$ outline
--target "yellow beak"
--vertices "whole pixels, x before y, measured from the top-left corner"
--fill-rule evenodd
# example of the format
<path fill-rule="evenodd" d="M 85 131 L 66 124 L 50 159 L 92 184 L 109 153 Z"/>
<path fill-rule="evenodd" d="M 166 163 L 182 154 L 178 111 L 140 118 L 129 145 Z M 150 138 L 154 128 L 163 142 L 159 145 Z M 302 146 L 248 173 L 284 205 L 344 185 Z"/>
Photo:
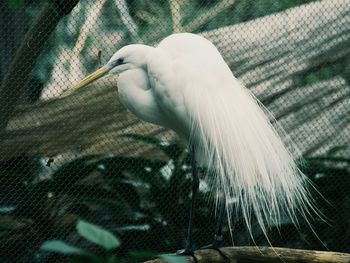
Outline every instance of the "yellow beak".
<path fill-rule="evenodd" d="M 73 94 L 78 90 L 86 86 L 96 80 L 102 77 L 107 74 L 110 70 L 110 68 L 106 66 L 104 66 L 102 67 L 91 74 L 87 76 L 66 91 L 60 96 L 61 98 L 69 96 Z"/>

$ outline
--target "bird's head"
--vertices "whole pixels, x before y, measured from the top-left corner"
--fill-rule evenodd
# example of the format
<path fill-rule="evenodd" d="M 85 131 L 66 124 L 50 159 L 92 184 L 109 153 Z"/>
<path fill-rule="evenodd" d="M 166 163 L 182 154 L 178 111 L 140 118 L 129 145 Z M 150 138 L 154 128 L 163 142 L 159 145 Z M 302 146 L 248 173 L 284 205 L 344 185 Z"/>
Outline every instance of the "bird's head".
<path fill-rule="evenodd" d="M 128 70 L 136 68 L 142 68 L 146 66 L 147 57 L 153 48 L 149 46 L 138 44 L 133 44 L 124 47 L 117 51 L 110 59 L 106 65 L 106 67 L 110 69 L 109 72 L 111 74 L 119 74 Z"/>
<path fill-rule="evenodd" d="M 80 81 L 61 95 L 61 97 L 69 96 L 74 93 L 79 89 L 84 87 L 107 74 L 119 75 L 122 73 L 132 69 L 139 68 L 144 68 L 147 63 L 147 58 L 150 53 L 154 48 L 146 45 L 137 44 L 133 44 L 124 47 L 117 51 L 110 59 L 107 64 L 86 77 Z"/>

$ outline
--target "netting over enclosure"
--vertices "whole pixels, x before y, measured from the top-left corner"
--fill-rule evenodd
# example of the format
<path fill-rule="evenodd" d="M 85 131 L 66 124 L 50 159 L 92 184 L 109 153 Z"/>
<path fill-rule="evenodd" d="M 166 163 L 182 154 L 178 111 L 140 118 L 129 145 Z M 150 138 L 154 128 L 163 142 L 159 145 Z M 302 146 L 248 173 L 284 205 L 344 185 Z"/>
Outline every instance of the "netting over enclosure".
<path fill-rule="evenodd" d="M 0 234 L 0 262 L 67 262 L 82 251 L 67 252 L 68 248 L 59 244 L 66 254 L 52 253 L 39 247 L 47 240 L 61 240 L 72 245 L 90 250 L 100 257 L 110 257 L 112 253 L 85 239 L 81 229 L 77 233 L 76 224 L 82 220 L 104 227 L 113 233 L 122 242 L 111 250 L 121 262 L 134 262 L 146 259 L 157 253 L 175 251 L 184 247 L 191 193 L 191 164 L 188 150 L 172 131 L 139 120 L 119 103 L 117 93 L 117 77 L 108 75 L 69 97 L 59 98 L 61 94 L 89 73 L 104 65 L 118 49 L 133 42 L 156 46 L 167 35 L 179 32 L 192 32 L 207 38 L 216 46 L 233 72 L 259 99 L 272 113 L 299 149 L 300 168 L 313 182 L 325 199 L 315 194 L 319 209 L 328 222 L 315 218 L 311 220 L 313 230 L 301 219 L 297 229 L 288 218 L 268 231 L 272 246 L 350 252 L 350 27 L 350 5 L 348 0 L 170 0 L 158 1 L 130 0 L 30 1 L 8 0 L 0 2 L 0 105 Z M 208 244 L 212 241 L 216 220 L 214 205 L 208 201 L 206 183 L 202 182 L 195 219 L 194 242 L 197 247 Z M 227 225 L 225 231 L 226 245 L 253 245 L 269 245 L 260 229 L 253 224 L 254 244 L 241 219 L 234 223 L 232 240 Z"/>

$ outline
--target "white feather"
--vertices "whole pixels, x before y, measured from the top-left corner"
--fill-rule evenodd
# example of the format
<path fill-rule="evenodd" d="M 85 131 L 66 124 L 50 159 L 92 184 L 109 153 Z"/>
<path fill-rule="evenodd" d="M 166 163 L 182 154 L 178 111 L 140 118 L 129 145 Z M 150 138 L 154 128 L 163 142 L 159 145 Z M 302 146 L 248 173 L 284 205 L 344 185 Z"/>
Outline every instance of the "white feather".
<path fill-rule="evenodd" d="M 230 217 L 239 211 L 233 211 L 233 207 L 229 200 L 239 200 L 236 209 L 242 212 L 246 225 L 250 230 L 251 222 L 251 216 L 254 215 L 262 230 L 266 234 L 266 223 L 279 224 L 281 212 L 286 213 L 296 222 L 296 211 L 304 212 L 312 207 L 310 196 L 306 187 L 306 178 L 297 167 L 292 157 L 283 144 L 281 138 L 267 117 L 267 110 L 263 111 L 262 106 L 248 89 L 243 86 L 233 75 L 214 45 L 208 41 L 198 36 L 190 34 L 176 34 L 167 38 L 160 43 L 159 48 L 168 53 L 173 59 L 173 68 L 178 85 L 177 89 L 182 90 L 182 99 L 186 109 L 187 116 L 181 120 L 186 123 L 182 127 L 191 127 L 188 140 L 196 145 L 197 158 L 200 163 L 210 169 L 214 177 L 210 178 L 213 194 L 218 199 L 218 193 L 224 193 L 228 212 Z M 170 96 L 176 100 L 180 100 L 179 96 Z"/>
<path fill-rule="evenodd" d="M 147 94 L 147 98 L 133 94 L 128 88 L 128 81 L 122 81 L 118 84 L 128 95 L 127 106 L 141 118 L 173 129 L 187 142 L 195 145 L 198 160 L 201 165 L 207 167 L 212 177 L 208 177 L 214 197 L 218 200 L 219 193 L 223 193 L 226 199 L 226 209 L 230 218 L 240 211 L 250 232 L 253 215 L 266 235 L 269 223 L 278 224 L 282 212 L 288 215 L 297 224 L 296 211 L 301 212 L 305 217 L 309 210 L 314 210 L 311 198 L 306 186 L 306 178 L 297 167 L 292 156 L 285 147 L 280 136 L 267 117 L 270 114 L 257 100 L 234 76 L 218 51 L 212 43 L 197 35 L 184 33 L 171 35 L 163 40 L 156 49 L 140 45 L 129 48 L 134 50 L 133 56 L 138 57 L 136 53 L 141 49 L 148 54 L 142 56 L 146 62 L 145 72 L 148 76 L 149 83 L 138 83 L 140 92 Z M 157 111 L 155 120 L 144 115 L 149 109 Z M 229 200 L 237 200 L 237 204 L 232 205 Z M 151 101 L 155 105 L 146 105 Z M 115 58 L 121 55 L 116 52 Z M 121 50 L 121 54 L 128 52 Z M 283 130 L 280 134 L 284 136 Z"/>

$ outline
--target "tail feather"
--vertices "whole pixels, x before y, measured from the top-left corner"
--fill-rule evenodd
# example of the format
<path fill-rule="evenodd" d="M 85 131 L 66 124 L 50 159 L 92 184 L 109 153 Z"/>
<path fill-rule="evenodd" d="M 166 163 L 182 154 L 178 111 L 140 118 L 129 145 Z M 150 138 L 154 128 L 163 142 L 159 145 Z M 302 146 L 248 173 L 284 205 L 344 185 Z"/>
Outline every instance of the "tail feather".
<path fill-rule="evenodd" d="M 313 205 L 306 185 L 308 180 L 297 167 L 290 152 L 285 147 L 279 134 L 284 135 L 283 131 L 278 132 L 271 123 L 268 117 L 268 112 L 249 91 L 232 76 L 231 86 L 208 90 L 202 92 L 200 87 L 192 87 L 191 92 L 191 111 L 192 115 L 191 140 L 199 149 L 197 159 L 210 170 L 213 177 L 208 178 L 217 204 L 219 193 L 224 193 L 229 216 L 240 211 L 250 232 L 251 232 L 251 215 L 254 215 L 263 232 L 267 236 L 267 229 L 271 224 L 276 225 L 280 221 L 281 213 L 287 214 L 297 225 L 296 211 L 300 211 L 306 216 L 307 212 Z M 236 200 L 236 206 L 230 205 L 230 200 Z"/>

